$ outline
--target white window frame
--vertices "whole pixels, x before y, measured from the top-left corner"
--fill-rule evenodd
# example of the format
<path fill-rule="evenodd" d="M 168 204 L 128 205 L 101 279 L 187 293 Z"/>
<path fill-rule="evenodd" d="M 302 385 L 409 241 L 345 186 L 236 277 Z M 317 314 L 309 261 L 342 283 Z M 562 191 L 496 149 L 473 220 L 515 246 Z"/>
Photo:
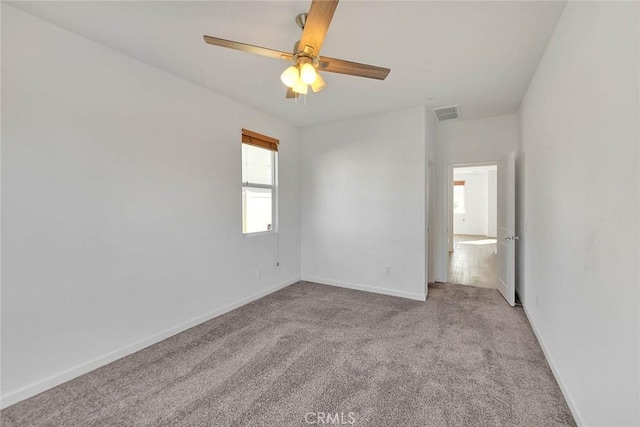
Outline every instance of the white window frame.
<path fill-rule="evenodd" d="M 244 224 L 245 220 L 244 215 L 246 212 L 242 209 L 241 225 L 242 235 L 245 237 L 250 237 L 277 233 L 277 227 L 278 221 L 277 217 L 278 197 L 278 152 L 264 148 L 256 147 L 269 151 L 273 157 L 272 168 L 272 185 L 255 183 L 241 180 L 241 198 L 243 195 L 243 191 L 245 188 L 272 189 L 272 219 L 271 230 L 252 232 L 244 232 Z M 241 143 L 241 150 L 244 145 L 255 147 L 255 146 L 251 144 Z M 245 165 L 243 161 L 241 167 L 241 173 Z M 242 150 L 241 152 L 241 160 L 242 158 Z"/>

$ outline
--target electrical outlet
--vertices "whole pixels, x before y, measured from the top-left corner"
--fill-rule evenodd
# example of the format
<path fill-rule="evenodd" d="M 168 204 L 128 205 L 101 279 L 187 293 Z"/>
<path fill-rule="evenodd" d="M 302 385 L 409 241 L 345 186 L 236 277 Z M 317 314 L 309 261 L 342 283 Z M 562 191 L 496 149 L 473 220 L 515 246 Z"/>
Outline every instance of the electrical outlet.
<path fill-rule="evenodd" d="M 257 278 L 261 278 L 262 276 L 262 269 L 258 268 L 256 272 L 256 276 Z"/>
<path fill-rule="evenodd" d="M 391 273 L 391 268 L 390 266 L 386 266 L 385 269 L 385 273 L 386 275 L 390 275 Z"/>

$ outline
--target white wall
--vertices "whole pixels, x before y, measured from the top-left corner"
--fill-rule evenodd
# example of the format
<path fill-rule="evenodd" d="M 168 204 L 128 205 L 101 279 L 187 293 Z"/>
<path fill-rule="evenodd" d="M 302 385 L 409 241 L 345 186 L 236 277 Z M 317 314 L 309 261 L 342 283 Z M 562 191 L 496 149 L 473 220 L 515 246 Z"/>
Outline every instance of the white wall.
<path fill-rule="evenodd" d="M 488 197 L 487 208 L 487 236 L 493 237 L 497 237 L 497 170 L 489 170 L 487 173 Z"/>
<path fill-rule="evenodd" d="M 425 109 L 420 107 L 365 118 L 305 128 L 301 130 L 302 146 L 301 156 L 302 268 L 303 279 L 312 281 L 367 290 L 418 299 L 424 299 L 426 275 L 425 229 L 426 161 L 427 157 Z M 391 274 L 385 274 L 386 265 L 391 268 Z"/>
<path fill-rule="evenodd" d="M 636 426 L 640 424 L 639 283 L 640 236 L 639 133 L 639 4 L 635 2 L 569 2 L 541 61 L 521 106 L 521 144 L 519 190 L 525 197 L 520 200 L 520 242 L 525 248 L 519 290 L 525 309 L 579 423 L 586 426 Z"/>
<path fill-rule="evenodd" d="M 447 164 L 494 161 L 500 159 L 510 152 L 517 149 L 517 115 L 505 115 L 482 119 L 446 121 L 438 124 L 437 129 L 437 144 L 439 159 Z"/>
<path fill-rule="evenodd" d="M 295 280 L 300 277 L 298 156 L 297 131 L 286 124 L 3 4 L 2 27 L 2 391 L 4 406 L 140 348 L 234 306 Z M 276 268 L 276 235 L 243 238 L 241 232 L 241 164 L 240 131 L 244 127 L 280 138 L 280 268 Z M 256 278 L 256 268 L 263 269 L 263 278 Z"/>
<path fill-rule="evenodd" d="M 471 173 L 456 173 L 454 169 L 454 180 L 461 180 L 465 181 L 464 189 L 465 195 L 465 213 L 453 213 L 454 234 L 457 234 L 486 236 L 488 232 L 488 201 L 489 197 L 488 190 L 488 175 L 486 171 Z"/>
<path fill-rule="evenodd" d="M 517 148 L 518 124 L 517 115 L 506 115 L 483 119 L 473 120 L 461 120 L 439 123 L 437 127 L 435 203 L 436 209 L 433 229 L 435 276 L 435 281 L 446 281 L 447 277 L 448 249 L 446 224 L 448 212 L 445 185 L 447 181 L 447 167 L 452 164 L 496 161 Z"/>

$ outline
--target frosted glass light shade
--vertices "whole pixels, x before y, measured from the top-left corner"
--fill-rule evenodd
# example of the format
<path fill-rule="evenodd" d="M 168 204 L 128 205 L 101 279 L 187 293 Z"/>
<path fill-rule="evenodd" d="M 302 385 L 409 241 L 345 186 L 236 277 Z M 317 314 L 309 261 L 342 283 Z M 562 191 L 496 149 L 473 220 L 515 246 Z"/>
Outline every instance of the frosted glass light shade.
<path fill-rule="evenodd" d="M 299 72 L 297 66 L 289 66 L 281 75 L 281 81 L 288 87 L 293 88 L 295 84 L 299 79 Z"/>
<path fill-rule="evenodd" d="M 312 64 L 308 63 L 306 63 L 301 66 L 300 73 L 300 77 L 302 81 L 306 84 L 312 84 L 316 80 L 317 74 L 315 69 Z"/>
<path fill-rule="evenodd" d="M 308 88 L 306 83 L 305 83 L 300 79 L 298 79 L 292 88 L 293 92 L 300 94 L 306 95 L 308 91 Z"/>
<path fill-rule="evenodd" d="M 319 73 L 316 73 L 316 79 L 311 85 L 311 87 L 314 93 L 320 92 L 322 90 L 326 87 L 326 83 L 322 77 Z"/>

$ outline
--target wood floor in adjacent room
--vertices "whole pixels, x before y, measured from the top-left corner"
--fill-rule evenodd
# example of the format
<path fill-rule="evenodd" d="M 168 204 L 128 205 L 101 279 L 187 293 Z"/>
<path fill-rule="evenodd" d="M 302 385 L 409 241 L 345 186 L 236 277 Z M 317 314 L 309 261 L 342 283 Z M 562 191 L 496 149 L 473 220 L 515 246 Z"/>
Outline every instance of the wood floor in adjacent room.
<path fill-rule="evenodd" d="M 454 237 L 454 251 L 449 253 L 449 283 L 497 289 L 497 243 L 489 243 L 489 241 L 495 241 L 495 237 L 456 234 Z"/>
<path fill-rule="evenodd" d="M 428 300 L 424 302 L 309 283 L 302 281 L 11 407 L 1 411 L 2 426 L 304 426 L 319 413 L 336 414 L 361 426 L 545 426 L 576 425 L 521 308 L 510 308 L 496 290 L 445 284 L 430 285 Z"/>

